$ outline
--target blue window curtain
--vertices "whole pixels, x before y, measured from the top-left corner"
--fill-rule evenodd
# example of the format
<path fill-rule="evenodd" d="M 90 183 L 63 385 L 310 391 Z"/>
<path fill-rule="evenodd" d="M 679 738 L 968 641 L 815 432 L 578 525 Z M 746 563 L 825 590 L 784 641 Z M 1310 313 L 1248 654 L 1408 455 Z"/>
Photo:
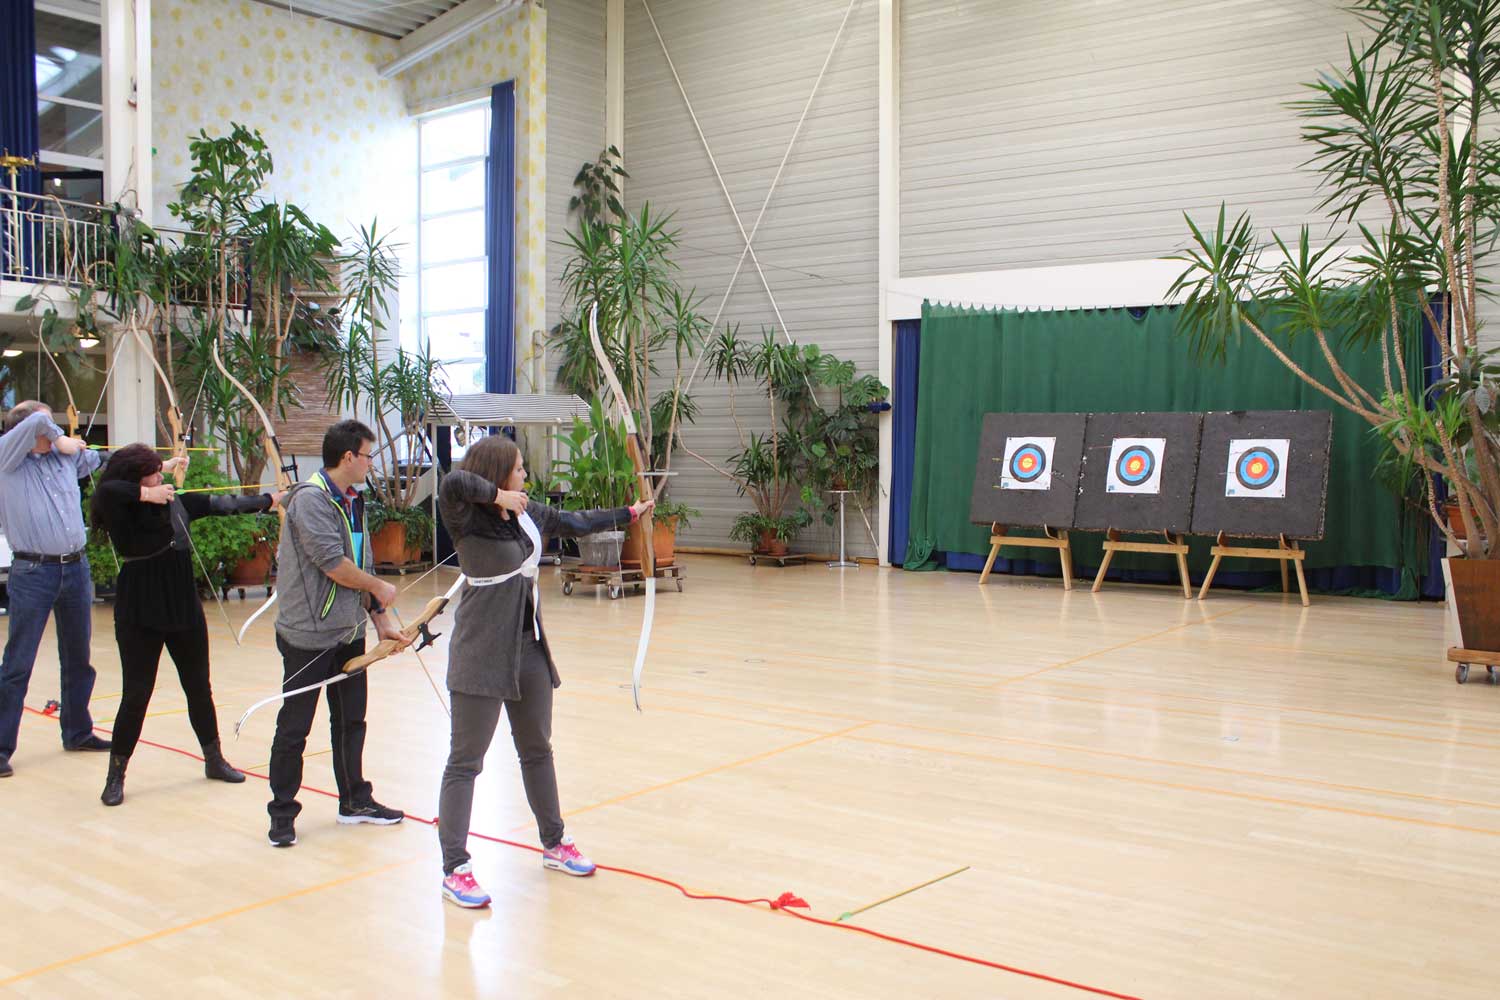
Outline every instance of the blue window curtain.
<path fill-rule="evenodd" d="M 35 17 L 33 0 L 0 0 L 0 147 L 14 155 L 37 159 L 39 144 L 35 66 Z M 40 171 L 34 167 L 19 170 L 15 186 L 21 191 L 36 194 L 41 190 Z M 0 253 L 9 258 L 12 250 L 3 242 L 12 238 L 9 227 L 0 227 Z M 22 269 L 28 268 L 30 254 L 29 247 L 20 254 Z M 4 186 L 9 187 L 9 173 L 3 175 Z"/>
<path fill-rule="evenodd" d="M 486 184 L 486 248 L 488 267 L 488 289 L 485 328 L 485 390 L 492 393 L 513 393 L 515 389 L 516 344 L 515 339 L 515 268 L 514 264 L 515 200 L 515 101 L 514 80 L 494 85 L 491 92 L 489 148 Z"/>
<path fill-rule="evenodd" d="M 892 429 L 892 473 L 888 549 L 888 557 L 892 563 L 902 564 L 907 550 L 916 441 L 918 377 L 919 373 L 921 321 L 914 319 L 895 322 L 895 336 Z"/>

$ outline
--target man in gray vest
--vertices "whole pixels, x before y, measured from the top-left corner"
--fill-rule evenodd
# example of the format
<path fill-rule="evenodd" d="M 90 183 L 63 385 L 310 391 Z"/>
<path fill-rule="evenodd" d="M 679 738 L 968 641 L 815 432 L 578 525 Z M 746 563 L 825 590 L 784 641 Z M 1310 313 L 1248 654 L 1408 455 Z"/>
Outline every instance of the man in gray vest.
<path fill-rule="evenodd" d="M 276 623 L 277 644 L 284 661 L 283 691 L 293 690 L 341 675 L 344 664 L 365 652 L 365 620 L 367 613 L 380 638 L 408 645 L 386 609 L 398 596 L 395 586 L 366 572 L 372 562 L 362 499 L 356 488 L 370 473 L 375 436 L 365 424 L 348 419 L 328 428 L 322 446 L 323 468 L 309 480 L 292 487 L 283 503 L 287 516 L 278 549 L 279 608 Z M 361 670 L 325 687 L 332 732 L 332 762 L 339 795 L 338 823 L 387 825 L 400 822 L 405 814 L 377 803 L 361 771 L 369 677 Z M 316 710 L 319 692 L 312 690 L 286 698 L 278 715 L 269 768 L 271 790 L 269 842 L 278 848 L 296 844 L 294 821 L 302 806 L 295 799 L 301 784 L 305 744 Z"/>

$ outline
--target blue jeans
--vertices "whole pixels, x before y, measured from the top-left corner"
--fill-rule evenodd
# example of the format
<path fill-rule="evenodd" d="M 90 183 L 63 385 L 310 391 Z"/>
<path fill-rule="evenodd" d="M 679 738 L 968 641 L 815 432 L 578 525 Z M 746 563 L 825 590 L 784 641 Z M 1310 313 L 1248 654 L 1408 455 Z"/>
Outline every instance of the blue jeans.
<path fill-rule="evenodd" d="M 50 614 L 56 611 L 58 652 L 61 665 L 61 721 L 63 745 L 72 747 L 87 738 L 94 729 L 88 706 L 97 674 L 90 664 L 90 648 L 93 588 L 87 558 L 68 564 L 44 564 L 16 559 L 9 571 L 9 632 L 0 666 L 0 755 L 9 756 L 15 752 L 20 722 L 34 662 Z"/>

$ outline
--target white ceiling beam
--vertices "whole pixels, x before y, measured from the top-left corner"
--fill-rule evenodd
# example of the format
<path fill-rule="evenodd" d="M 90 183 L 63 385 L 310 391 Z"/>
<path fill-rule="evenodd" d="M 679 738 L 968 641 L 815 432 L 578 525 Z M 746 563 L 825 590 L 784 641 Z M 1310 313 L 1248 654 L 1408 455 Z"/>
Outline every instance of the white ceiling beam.
<path fill-rule="evenodd" d="M 405 36 L 398 43 L 401 54 L 393 60 L 379 67 L 378 74 L 383 78 L 390 78 L 462 39 L 486 23 L 521 6 L 523 0 L 466 0 L 464 2 Z"/>

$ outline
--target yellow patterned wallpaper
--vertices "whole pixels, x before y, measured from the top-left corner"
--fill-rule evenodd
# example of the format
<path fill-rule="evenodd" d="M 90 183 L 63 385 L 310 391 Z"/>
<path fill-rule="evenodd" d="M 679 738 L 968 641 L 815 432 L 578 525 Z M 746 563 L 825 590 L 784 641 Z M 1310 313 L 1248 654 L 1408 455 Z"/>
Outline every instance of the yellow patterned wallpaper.
<path fill-rule="evenodd" d="M 518 366 L 528 369 L 536 337 L 545 334 L 546 230 L 545 226 L 546 44 L 546 11 L 529 0 L 523 6 L 485 24 L 464 39 L 399 74 L 408 108 L 414 115 L 489 97 L 489 87 L 509 79 L 516 80 L 516 322 Z M 518 375 L 518 391 L 528 391 L 529 374 L 525 370 Z"/>
<path fill-rule="evenodd" d="M 414 242 L 416 134 L 399 82 L 379 79 L 375 67 L 396 55 L 395 41 L 248 0 L 152 0 L 152 133 L 155 150 L 153 203 L 157 225 L 172 225 L 166 209 L 189 174 L 188 140 L 201 129 L 223 135 L 232 121 L 258 129 L 267 141 L 275 166 L 265 194 L 300 205 L 343 238 L 378 215 L 382 230 L 395 227 L 398 242 Z"/>

